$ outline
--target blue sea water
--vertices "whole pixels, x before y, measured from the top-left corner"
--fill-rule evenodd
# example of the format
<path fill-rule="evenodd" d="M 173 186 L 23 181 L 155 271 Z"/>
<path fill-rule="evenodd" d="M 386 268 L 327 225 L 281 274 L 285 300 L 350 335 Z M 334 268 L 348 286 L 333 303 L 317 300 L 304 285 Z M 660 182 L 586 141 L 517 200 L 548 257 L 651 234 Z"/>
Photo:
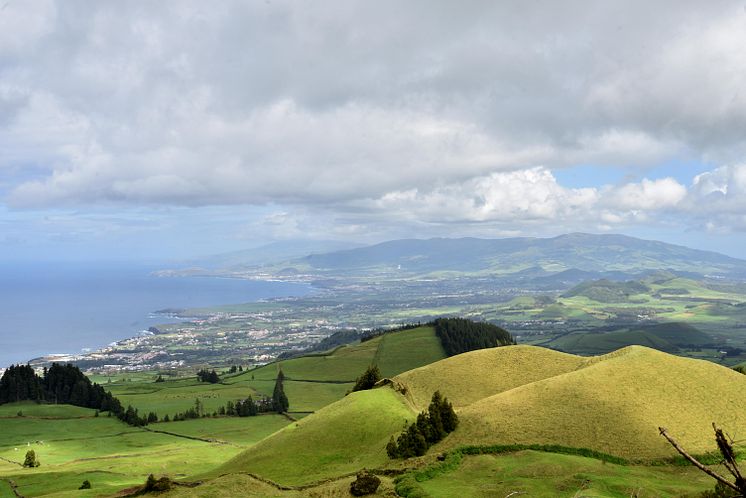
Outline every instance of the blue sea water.
<path fill-rule="evenodd" d="M 152 316 L 152 312 L 169 308 L 180 308 L 252 302 L 265 298 L 304 295 L 311 291 L 310 285 L 202 277 L 159 277 L 151 275 L 158 267 L 127 264 L 24 264 L 17 265 L 0 264 L 0 366 L 26 361 L 45 354 L 56 353 L 77 353 L 86 348 L 96 349 L 118 340 L 133 336 L 152 325 L 174 321 L 162 316 Z"/>

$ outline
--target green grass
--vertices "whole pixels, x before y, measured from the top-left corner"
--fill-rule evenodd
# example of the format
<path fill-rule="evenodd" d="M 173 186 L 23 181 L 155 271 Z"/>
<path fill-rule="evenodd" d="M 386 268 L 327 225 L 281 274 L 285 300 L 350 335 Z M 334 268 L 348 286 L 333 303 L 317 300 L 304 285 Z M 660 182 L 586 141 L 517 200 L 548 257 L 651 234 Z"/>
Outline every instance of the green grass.
<path fill-rule="evenodd" d="M 522 385 L 470 404 L 459 411 L 460 425 L 441 445 L 447 447 L 475 444 L 539 444 L 586 448 L 631 459 L 658 459 L 672 456 L 675 452 L 658 433 L 658 426 L 664 426 L 692 453 L 706 453 L 715 449 L 711 423 L 715 421 L 732 433 L 739 434 L 746 431 L 746 417 L 740 408 L 746 391 L 746 377 L 731 370 L 705 361 L 682 358 L 638 346 L 633 346 L 604 356 L 586 359 L 582 367 L 569 372 Z M 472 377 L 480 380 L 484 375 L 474 370 Z"/>
<path fill-rule="evenodd" d="M 212 438 L 228 443 L 209 443 L 133 428 L 107 416 L 79 418 L 82 409 L 67 406 L 39 405 L 24 405 L 3 406 L 4 411 L 20 407 L 37 409 L 41 416 L 55 415 L 55 419 L 31 417 L 14 417 L 0 419 L 0 457 L 19 463 L 23 461 L 26 450 L 34 449 L 42 465 L 35 469 L 24 469 L 19 465 L 0 460 L 0 478 L 8 478 L 17 482 L 20 494 L 29 497 L 50 495 L 59 496 L 92 496 L 103 493 L 113 493 L 122 488 L 142 483 L 149 473 L 164 474 L 179 478 L 213 469 L 265 437 L 287 425 L 289 421 L 284 417 L 273 415 L 243 418 L 210 418 L 191 421 L 153 424 L 150 429 L 197 437 Z M 80 493 L 77 489 L 85 478 L 92 482 L 94 490 Z M 93 414 L 92 409 L 82 413 Z"/>
<path fill-rule="evenodd" d="M 0 418 L 11 417 L 16 418 L 19 411 L 25 417 L 54 418 L 63 418 L 94 417 L 95 410 L 75 406 L 67 405 L 41 404 L 33 402 L 19 402 L 0 405 Z"/>
<path fill-rule="evenodd" d="M 399 394 L 388 388 L 381 388 L 354 393 L 306 418 L 285 428 L 264 440 L 219 468 L 215 473 L 251 472 L 284 484 L 295 485 L 308 483 L 355 471 L 364 467 L 373 468 L 389 463 L 385 447 L 391 435 L 400 431 L 406 420 L 410 420 L 414 413 Z"/>
<path fill-rule="evenodd" d="M 612 332 L 584 332 L 565 335 L 547 344 L 549 347 L 584 355 L 595 355 L 608 353 L 627 346 L 634 345 L 644 346 L 671 353 L 678 351 L 678 348 L 666 340 L 646 331 L 638 330 L 625 330 Z"/>
<path fill-rule="evenodd" d="M 433 327 L 421 327 L 411 330 L 385 335 L 380 338 L 379 350 L 376 355 L 376 363 L 384 377 L 392 377 L 405 371 L 429 364 L 447 357 Z"/>
<path fill-rule="evenodd" d="M 268 414 L 255 417 L 225 417 L 189 420 L 169 423 L 152 424 L 149 429 L 160 431 L 167 431 L 171 433 L 225 442 L 235 445 L 247 447 L 252 445 L 288 425 L 290 421 L 284 416 L 273 414 Z"/>
<path fill-rule="evenodd" d="M 517 492 L 529 496 L 545 496 L 568 497 L 582 496 L 627 498 L 636 492 L 638 497 L 697 497 L 702 490 L 713 488 L 713 480 L 693 468 L 621 466 L 586 457 L 528 451 L 522 451 L 511 455 L 489 455 L 467 456 L 453 469 L 435 476 L 431 479 L 418 482 L 412 475 L 401 480 L 398 489 L 410 491 L 403 496 L 465 497 L 507 496 L 511 493 Z"/>

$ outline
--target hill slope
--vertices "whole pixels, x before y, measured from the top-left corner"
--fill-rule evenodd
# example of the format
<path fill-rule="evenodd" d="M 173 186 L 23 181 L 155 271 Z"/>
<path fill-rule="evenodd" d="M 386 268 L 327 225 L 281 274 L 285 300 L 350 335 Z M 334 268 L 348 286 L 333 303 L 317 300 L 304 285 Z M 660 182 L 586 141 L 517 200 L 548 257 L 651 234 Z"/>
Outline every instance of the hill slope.
<path fill-rule="evenodd" d="M 219 469 L 219 473 L 248 471 L 288 484 L 308 483 L 367 467 L 398 464 L 386 458 L 384 447 L 389 438 L 401 431 L 402 423 L 424 408 L 433 391 L 438 389 L 454 402 L 461 422 L 457 430 L 431 450 L 429 455 L 466 445 L 542 444 L 586 448 L 635 460 L 667 458 L 676 454 L 658 433 L 658 426 L 664 426 L 695 454 L 715 450 L 711 424 L 713 420 L 733 434 L 746 432 L 746 416 L 741 408 L 746 404 L 746 376 L 706 361 L 681 358 L 639 346 L 628 347 L 604 356 L 585 358 L 531 346 L 511 346 L 465 353 L 398 375 L 394 380 L 395 390 L 389 385 L 350 395 L 268 438 Z"/>
<path fill-rule="evenodd" d="M 703 453 L 714 449 L 711 425 L 713 421 L 738 435 L 746 430 L 746 419 L 741 408 L 746 402 L 746 378 L 732 370 L 704 361 L 681 358 L 639 346 L 631 346 L 610 354 L 586 360 L 582 368 L 518 387 L 483 399 L 459 411 L 461 425 L 445 444 L 450 447 L 465 444 L 551 444 L 588 448 L 633 459 L 659 458 L 672 455 L 672 449 L 658 433 L 658 426 L 667 426 L 692 453 Z"/>
<path fill-rule="evenodd" d="M 391 389 L 384 388 L 352 393 L 339 401 L 298 422 L 293 424 L 267 438 L 248 451 L 239 455 L 217 470 L 218 474 L 238 472 L 251 472 L 284 484 L 300 484 L 317 481 L 330 476 L 346 474 L 365 467 L 369 468 L 381 466 L 389 462 L 384 449 L 391 435 L 401 430 L 403 423 L 415 417 L 415 412 L 398 393 Z"/>
<path fill-rule="evenodd" d="M 529 270 L 536 277 L 549 273 L 556 273 L 572 269 L 581 269 L 586 272 L 624 272 L 637 273 L 642 271 L 667 269 L 698 274 L 746 275 L 746 261 L 718 254 L 655 241 L 644 240 L 621 235 L 599 235 L 576 233 L 547 239 L 532 238 L 482 239 L 471 238 L 449 239 L 439 238 L 424 240 L 411 239 L 390 241 L 367 247 L 307 256 L 298 262 L 305 267 L 320 271 L 358 273 L 369 271 L 394 271 L 419 274 L 443 271 L 476 273 L 483 272 L 506 274 Z"/>

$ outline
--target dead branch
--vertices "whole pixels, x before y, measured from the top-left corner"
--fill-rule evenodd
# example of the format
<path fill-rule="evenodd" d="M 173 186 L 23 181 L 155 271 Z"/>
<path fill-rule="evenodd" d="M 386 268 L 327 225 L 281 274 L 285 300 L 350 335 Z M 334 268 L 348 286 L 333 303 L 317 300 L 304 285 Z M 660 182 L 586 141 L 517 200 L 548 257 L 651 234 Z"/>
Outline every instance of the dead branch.
<path fill-rule="evenodd" d="M 685 451 L 678 443 L 675 439 L 668 434 L 666 429 L 662 427 L 659 427 L 660 434 L 667 439 L 670 444 L 688 461 L 697 468 L 709 475 L 724 485 L 739 493 L 742 491 L 737 486 L 722 476 L 721 476 L 705 466 Z"/>

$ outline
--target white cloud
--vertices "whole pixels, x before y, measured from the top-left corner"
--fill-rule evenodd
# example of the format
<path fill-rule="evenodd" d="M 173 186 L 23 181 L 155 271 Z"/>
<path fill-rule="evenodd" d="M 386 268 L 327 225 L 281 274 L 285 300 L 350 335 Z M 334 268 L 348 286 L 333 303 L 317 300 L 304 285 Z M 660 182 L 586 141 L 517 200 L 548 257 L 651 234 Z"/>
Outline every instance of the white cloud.
<path fill-rule="evenodd" d="M 649 167 L 682 157 L 711 164 L 739 164 L 745 155 L 746 73 L 741 47 L 746 45 L 746 13 L 738 2 L 550 2 L 529 3 L 335 2 L 320 4 L 292 2 L 91 2 L 53 1 L 10 2 L 0 13 L 0 180 L 5 204 L 18 208 L 49 208 L 97 205 L 278 205 L 286 215 L 281 227 L 302 232 L 312 215 L 358 233 L 389 222 L 492 224 L 505 233 L 530 225 L 610 228 L 678 216 L 682 225 L 742 226 L 746 187 L 744 166 L 724 166 L 698 176 L 688 188 L 672 178 L 636 180 L 620 185 L 567 188 L 551 172 L 581 164 L 624 167 L 637 179 Z"/>
<path fill-rule="evenodd" d="M 687 188 L 670 178 L 655 180 L 644 179 L 640 182 L 614 186 L 608 185 L 597 188 L 567 188 L 559 184 L 551 171 L 542 166 L 531 169 L 492 174 L 429 190 L 416 189 L 390 192 L 366 206 L 381 212 L 396 213 L 399 217 L 412 220 L 422 220 L 432 223 L 451 223 L 458 222 L 504 224 L 516 226 L 526 223 L 548 225 L 557 224 L 579 228 L 608 229 L 612 226 L 646 221 L 650 214 L 676 207 L 687 196 Z"/>
<path fill-rule="evenodd" d="M 675 207 L 687 196 L 687 188 L 672 178 L 664 178 L 657 180 L 644 179 L 638 183 L 630 183 L 611 189 L 606 195 L 606 205 L 623 210 L 643 210 L 647 211 Z"/>

